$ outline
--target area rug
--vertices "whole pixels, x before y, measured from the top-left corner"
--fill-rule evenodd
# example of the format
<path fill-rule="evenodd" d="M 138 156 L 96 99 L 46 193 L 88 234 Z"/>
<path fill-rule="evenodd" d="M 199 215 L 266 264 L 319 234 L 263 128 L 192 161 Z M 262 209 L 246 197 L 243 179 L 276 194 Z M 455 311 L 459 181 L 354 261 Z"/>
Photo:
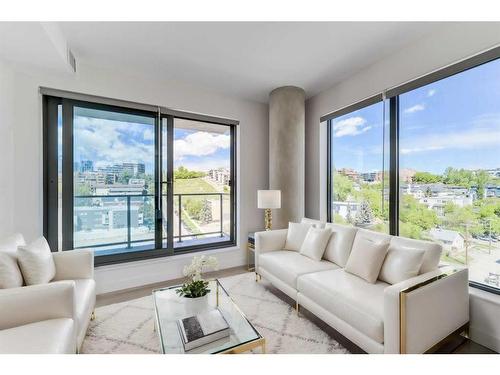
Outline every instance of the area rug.
<path fill-rule="evenodd" d="M 297 354 L 322 353 L 331 353 L 344 354 L 349 353 L 346 349 L 314 323 L 302 315 L 297 316 L 294 307 L 284 298 L 280 298 L 280 293 L 264 279 L 256 283 L 253 273 L 245 273 L 239 275 L 223 278 L 219 280 L 247 317 L 257 329 L 266 339 L 267 353 Z M 160 353 L 158 336 L 154 329 L 154 318 L 152 297 L 149 296 L 121 303 L 96 308 L 96 319 L 91 323 L 81 351 L 82 353 L 135 354 Z"/>

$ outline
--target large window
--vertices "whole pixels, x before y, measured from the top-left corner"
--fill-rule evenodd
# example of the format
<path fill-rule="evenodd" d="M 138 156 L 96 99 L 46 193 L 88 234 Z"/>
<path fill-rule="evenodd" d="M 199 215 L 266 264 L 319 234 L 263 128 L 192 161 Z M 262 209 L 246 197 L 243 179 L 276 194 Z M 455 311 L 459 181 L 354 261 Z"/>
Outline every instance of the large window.
<path fill-rule="evenodd" d="M 382 232 L 388 232 L 388 180 L 386 170 L 384 154 L 385 137 L 384 114 L 384 103 L 380 101 L 375 103 L 332 119 L 329 126 L 328 138 L 329 144 L 329 171 L 330 187 L 329 218 L 333 222 L 361 227 Z"/>
<path fill-rule="evenodd" d="M 355 106 L 328 116 L 329 152 L 328 212 L 330 221 L 345 222 L 360 226 L 366 222 L 371 229 L 387 231 L 394 235 L 439 242 L 444 247 L 442 262 L 468 266 L 471 285 L 500 293 L 500 153 L 500 62 L 498 49 L 389 91 L 387 100 Z M 387 133 L 383 140 L 377 125 L 384 122 L 385 117 Z M 377 210 L 377 201 L 382 203 L 382 211 Z"/>
<path fill-rule="evenodd" d="M 233 245 L 235 241 L 234 151 L 235 139 L 235 125 L 228 121 L 217 122 L 216 118 L 195 115 L 192 120 L 184 113 L 173 115 L 157 110 L 138 109 L 93 102 L 44 96 L 44 172 L 45 178 L 44 231 L 53 251 L 89 248 L 94 250 L 97 264 L 101 264 L 173 254 L 178 252 Z"/>

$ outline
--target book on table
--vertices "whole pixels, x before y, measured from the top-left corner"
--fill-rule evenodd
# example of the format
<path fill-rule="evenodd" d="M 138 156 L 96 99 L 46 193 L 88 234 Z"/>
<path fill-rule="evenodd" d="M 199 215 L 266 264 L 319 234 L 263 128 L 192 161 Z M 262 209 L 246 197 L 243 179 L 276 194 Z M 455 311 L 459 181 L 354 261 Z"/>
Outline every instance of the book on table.
<path fill-rule="evenodd" d="M 190 317 L 179 319 L 177 323 L 180 333 L 181 339 L 183 343 L 185 351 L 188 351 L 218 340 L 229 336 L 230 332 L 229 326 L 218 308 L 210 311 L 201 313 Z"/>

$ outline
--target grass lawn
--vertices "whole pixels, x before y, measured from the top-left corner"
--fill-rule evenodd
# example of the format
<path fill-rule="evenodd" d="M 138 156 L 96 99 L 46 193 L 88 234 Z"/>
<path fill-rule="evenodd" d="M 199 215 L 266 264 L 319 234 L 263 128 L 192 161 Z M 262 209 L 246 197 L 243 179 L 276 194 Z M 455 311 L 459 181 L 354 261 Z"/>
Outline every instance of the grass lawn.
<path fill-rule="evenodd" d="M 213 186 L 202 178 L 195 178 L 193 179 L 176 179 L 174 183 L 174 194 L 189 193 L 212 193 L 219 192 Z"/>

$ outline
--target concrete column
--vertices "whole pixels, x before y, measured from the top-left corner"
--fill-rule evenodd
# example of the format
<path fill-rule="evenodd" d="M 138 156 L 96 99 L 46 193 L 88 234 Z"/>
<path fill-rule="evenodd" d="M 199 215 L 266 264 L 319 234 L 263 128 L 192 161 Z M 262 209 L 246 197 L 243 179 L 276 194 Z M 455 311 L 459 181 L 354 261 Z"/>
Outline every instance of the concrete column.
<path fill-rule="evenodd" d="M 305 204 L 305 121 L 305 93 L 303 89 L 291 86 L 286 86 L 275 89 L 270 93 L 269 108 L 269 173 L 270 189 L 281 190 L 282 203 L 281 209 L 273 210 L 273 229 L 287 228 L 289 221 L 297 221 L 304 216 Z"/>

